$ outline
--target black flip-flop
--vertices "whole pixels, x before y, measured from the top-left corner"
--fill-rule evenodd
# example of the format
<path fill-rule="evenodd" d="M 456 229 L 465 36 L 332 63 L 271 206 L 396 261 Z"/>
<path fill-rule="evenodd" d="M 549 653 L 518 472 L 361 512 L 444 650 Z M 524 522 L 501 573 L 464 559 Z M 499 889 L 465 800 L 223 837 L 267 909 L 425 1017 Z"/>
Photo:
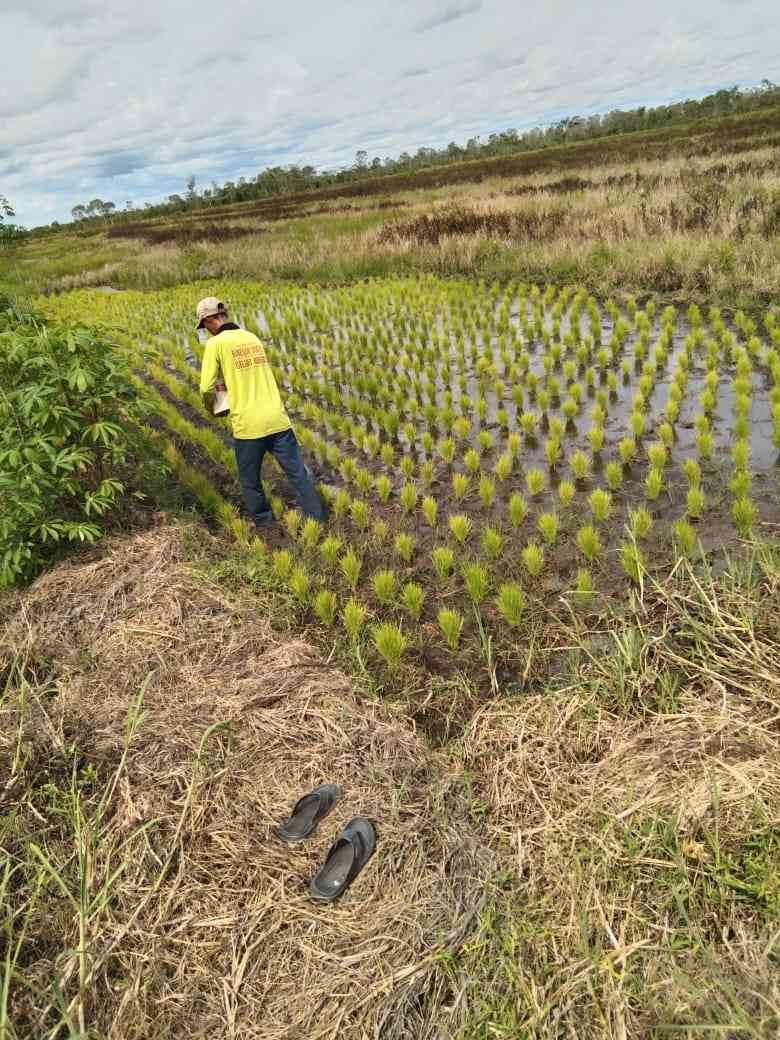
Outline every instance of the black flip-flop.
<path fill-rule="evenodd" d="M 330 902 L 339 897 L 355 879 L 374 852 L 376 841 L 375 829 L 367 818 L 356 817 L 351 820 L 340 833 L 328 852 L 325 862 L 310 884 L 310 894 L 313 898 L 321 901 Z"/>
<path fill-rule="evenodd" d="M 336 784 L 323 784 L 301 798 L 294 806 L 290 816 L 284 823 L 275 828 L 275 833 L 282 841 L 291 844 L 303 841 L 312 835 L 321 821 L 329 814 L 336 804 L 340 795 L 340 790 Z"/>

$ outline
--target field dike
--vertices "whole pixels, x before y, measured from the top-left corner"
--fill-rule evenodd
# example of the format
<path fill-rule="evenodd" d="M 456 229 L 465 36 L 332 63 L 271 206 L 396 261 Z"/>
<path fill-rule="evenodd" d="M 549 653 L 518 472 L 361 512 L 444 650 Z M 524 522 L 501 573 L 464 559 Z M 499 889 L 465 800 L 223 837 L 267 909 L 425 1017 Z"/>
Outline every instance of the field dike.
<path fill-rule="evenodd" d="M 0 1025 L 6 1037 L 165 1038 L 364 1038 L 418 1040 L 517 1038 L 533 1040 L 730 1036 L 770 1039 L 780 1027 L 780 872 L 780 562 L 776 548 L 757 545 L 716 578 L 681 561 L 664 582 L 649 581 L 631 608 L 596 630 L 561 629 L 569 643 L 559 675 L 544 688 L 482 703 L 459 738 L 435 753 L 403 718 L 404 688 L 393 689 L 395 710 L 357 696 L 349 680 L 308 644 L 274 635 L 259 599 L 239 606 L 189 562 L 200 528 L 161 525 L 61 564 L 25 591 L 3 600 L 6 618 L 0 641 L 0 784 L 4 814 L 0 887 L 6 967 L 0 992 Z M 378 853 L 341 903 L 324 909 L 308 901 L 307 883 L 341 823 L 359 812 L 377 821 Z M 327 779 L 343 785 L 343 799 L 312 842 L 292 851 L 274 840 L 270 829 L 302 792 Z"/>
<path fill-rule="evenodd" d="M 23 940 L 19 969 L 37 992 L 20 988 L 11 996 L 13 1036 L 87 1035 L 113 1038 L 224 1037 L 308 1037 L 375 1035 L 415 1038 L 433 1036 L 444 992 L 438 958 L 457 949 L 479 908 L 485 857 L 468 826 L 466 808 L 437 760 L 410 728 L 376 704 L 358 700 L 345 676 L 328 665 L 304 641 L 278 639 L 265 618 L 243 614 L 217 588 L 196 577 L 183 561 L 181 529 L 164 526 L 111 544 L 88 562 L 63 563 L 13 600 L 0 647 L 6 679 L 0 738 L 0 784 L 8 816 L 2 845 L 22 864 L 6 884 L 15 904 L 5 938 Z M 340 826 L 357 813 L 375 819 L 380 842 L 373 860 L 340 904 L 321 908 L 307 898 L 307 885 Z M 300 795 L 327 779 L 342 786 L 342 800 L 311 842 L 289 849 L 270 832 Z"/>

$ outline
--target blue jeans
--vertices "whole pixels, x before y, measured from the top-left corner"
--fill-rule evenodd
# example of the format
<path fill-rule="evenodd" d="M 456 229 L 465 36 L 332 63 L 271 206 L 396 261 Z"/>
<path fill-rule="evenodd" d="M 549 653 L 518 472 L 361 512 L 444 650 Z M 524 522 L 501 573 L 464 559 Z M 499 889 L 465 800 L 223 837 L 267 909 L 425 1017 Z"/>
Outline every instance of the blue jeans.
<path fill-rule="evenodd" d="M 270 452 L 280 464 L 296 495 L 298 506 L 305 515 L 320 520 L 325 519 L 325 510 L 319 494 L 310 475 L 305 466 L 296 437 L 291 428 L 282 432 L 255 439 L 234 439 L 234 449 L 246 511 L 258 526 L 269 524 L 273 521 L 273 514 L 261 482 L 260 471 L 265 452 Z"/>

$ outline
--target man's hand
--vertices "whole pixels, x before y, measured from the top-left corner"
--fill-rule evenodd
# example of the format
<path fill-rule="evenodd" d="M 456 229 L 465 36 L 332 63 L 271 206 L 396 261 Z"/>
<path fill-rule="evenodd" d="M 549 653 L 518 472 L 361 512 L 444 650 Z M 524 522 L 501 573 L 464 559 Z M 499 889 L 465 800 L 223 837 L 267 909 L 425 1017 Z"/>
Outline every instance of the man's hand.
<path fill-rule="evenodd" d="M 215 400 L 215 391 L 210 391 L 202 395 L 203 399 L 204 405 L 210 416 L 213 416 L 213 412 Z"/>

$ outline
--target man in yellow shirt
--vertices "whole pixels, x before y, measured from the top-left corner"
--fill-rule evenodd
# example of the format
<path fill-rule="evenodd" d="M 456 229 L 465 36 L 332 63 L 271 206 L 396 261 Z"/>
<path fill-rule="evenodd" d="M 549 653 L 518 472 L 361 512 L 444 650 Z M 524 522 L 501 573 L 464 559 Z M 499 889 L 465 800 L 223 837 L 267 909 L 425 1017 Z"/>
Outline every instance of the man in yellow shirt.
<path fill-rule="evenodd" d="M 214 296 L 199 301 L 196 311 L 198 329 L 205 327 L 212 336 L 206 346 L 202 362 L 200 389 L 208 407 L 212 409 L 215 388 L 220 373 L 227 389 L 237 465 L 246 509 L 258 527 L 269 525 L 274 521 L 271 508 L 263 489 L 260 474 L 263 458 L 268 451 L 276 458 L 295 491 L 299 506 L 305 515 L 323 521 L 325 512 L 321 498 L 305 465 L 262 343 L 257 337 L 229 321 L 225 305 Z"/>

